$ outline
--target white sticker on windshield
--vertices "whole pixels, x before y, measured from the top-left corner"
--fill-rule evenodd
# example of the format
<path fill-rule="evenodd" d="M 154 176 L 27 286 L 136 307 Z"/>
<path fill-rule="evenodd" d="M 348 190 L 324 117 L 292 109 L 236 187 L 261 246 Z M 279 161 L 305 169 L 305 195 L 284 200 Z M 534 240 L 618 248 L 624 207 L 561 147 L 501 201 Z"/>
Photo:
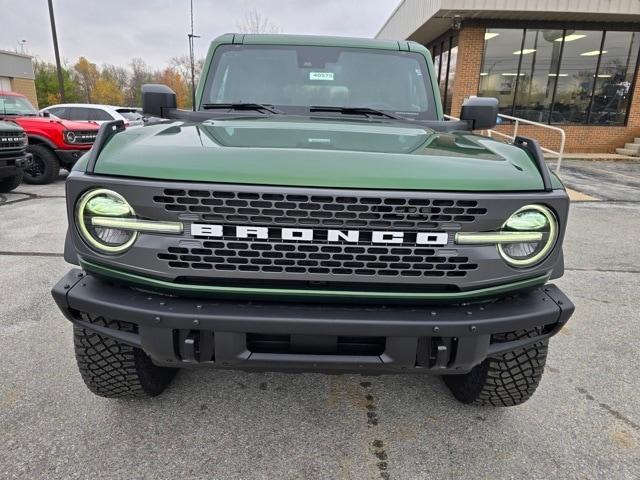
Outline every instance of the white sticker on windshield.
<path fill-rule="evenodd" d="M 334 79 L 334 73 L 332 72 L 310 72 L 309 75 L 309 79 L 312 80 L 333 81 Z"/>

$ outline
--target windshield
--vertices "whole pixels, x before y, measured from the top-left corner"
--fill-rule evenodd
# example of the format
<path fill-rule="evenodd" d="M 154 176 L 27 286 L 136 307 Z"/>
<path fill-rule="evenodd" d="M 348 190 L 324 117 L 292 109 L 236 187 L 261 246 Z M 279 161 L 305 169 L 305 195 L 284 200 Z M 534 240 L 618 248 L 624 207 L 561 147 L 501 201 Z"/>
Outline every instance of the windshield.
<path fill-rule="evenodd" d="M 0 114 L 7 115 L 37 115 L 37 111 L 35 109 L 27 99 L 23 97 L 10 95 L 0 95 Z"/>
<path fill-rule="evenodd" d="M 356 48 L 300 46 L 226 45 L 216 50 L 212 64 L 204 89 L 202 104 L 212 104 L 257 103 L 271 105 L 287 113 L 309 113 L 309 106 L 319 106 L 376 109 L 393 115 L 411 118 L 432 120 L 436 118 L 432 91 L 425 58 L 419 53 Z"/>

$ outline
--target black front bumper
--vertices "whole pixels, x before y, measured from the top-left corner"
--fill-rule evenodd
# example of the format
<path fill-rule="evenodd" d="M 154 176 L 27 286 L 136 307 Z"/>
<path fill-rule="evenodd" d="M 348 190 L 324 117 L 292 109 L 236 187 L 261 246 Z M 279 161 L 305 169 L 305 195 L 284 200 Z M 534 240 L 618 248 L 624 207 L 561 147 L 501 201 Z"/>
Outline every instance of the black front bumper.
<path fill-rule="evenodd" d="M 81 149 L 76 150 L 56 149 L 55 153 L 58 158 L 59 162 L 64 166 L 73 166 L 77 160 L 90 150 L 79 150 Z"/>
<path fill-rule="evenodd" d="M 488 357 L 498 355 L 550 337 L 559 331 L 573 313 L 574 305 L 556 286 L 548 285 L 489 303 L 450 306 L 352 305 L 217 301 L 162 296 L 108 283 L 74 268 L 53 287 L 53 297 L 67 318 L 75 324 L 142 349 L 159 365 L 284 370 L 343 370 L 377 372 L 408 372 L 464 373 Z M 538 328 L 539 336 L 506 342 L 497 341 L 495 334 Z M 127 331 L 103 327 L 101 322 L 95 323 L 100 317 L 133 324 Z"/>
<path fill-rule="evenodd" d="M 31 154 L 22 152 L 14 153 L 4 153 L 0 153 L 0 178 L 14 176 L 20 173 L 31 159 Z"/>

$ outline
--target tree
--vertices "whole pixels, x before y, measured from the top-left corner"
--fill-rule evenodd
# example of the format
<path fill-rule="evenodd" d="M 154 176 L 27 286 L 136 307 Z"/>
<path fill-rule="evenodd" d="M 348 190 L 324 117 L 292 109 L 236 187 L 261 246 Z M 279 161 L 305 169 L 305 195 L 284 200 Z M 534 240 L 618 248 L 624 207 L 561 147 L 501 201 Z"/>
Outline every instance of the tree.
<path fill-rule="evenodd" d="M 35 59 L 33 64 L 34 66 L 36 92 L 39 104 L 41 108 L 61 102 L 59 93 L 56 67 L 54 64 Z M 63 67 L 62 70 L 66 101 L 69 102 L 77 102 L 82 99 L 78 86 L 74 81 L 68 68 Z"/>
<path fill-rule="evenodd" d="M 178 108 L 186 108 L 191 103 L 189 95 L 190 91 L 185 78 L 179 73 L 177 69 L 170 67 L 168 67 L 161 72 L 157 72 L 154 79 L 155 82 L 166 85 L 176 93 L 177 103 Z"/>
<path fill-rule="evenodd" d="M 101 69 L 100 74 L 101 78 L 113 82 L 118 88 L 124 92 L 129 85 L 130 77 L 130 73 L 126 67 L 119 66 L 108 64 L 104 64 Z"/>
<path fill-rule="evenodd" d="M 268 33 L 280 33 L 281 29 L 278 25 L 272 22 L 269 18 L 265 16 L 256 8 L 252 8 L 244 14 L 243 18 L 237 25 L 238 29 L 243 33 L 263 34 Z"/>
<path fill-rule="evenodd" d="M 99 78 L 96 82 L 93 94 L 93 101 L 100 104 L 121 105 L 124 103 L 124 92 L 121 90 L 113 79 L 106 77 L 108 78 Z"/>
<path fill-rule="evenodd" d="M 141 88 L 144 83 L 152 83 L 152 73 L 142 58 L 133 58 L 130 64 L 131 68 L 131 74 L 128 87 L 125 93 L 125 102 L 127 106 L 141 106 Z"/>
<path fill-rule="evenodd" d="M 82 90 L 86 103 L 92 103 L 93 101 L 92 97 L 99 77 L 99 73 L 97 65 L 90 62 L 84 57 L 80 57 L 77 63 L 73 66 L 76 76 L 76 80 Z"/>
<path fill-rule="evenodd" d="M 188 100 L 184 108 L 192 108 L 191 68 L 189 55 L 181 55 L 183 56 L 172 57 L 169 62 L 170 67 L 178 71 L 186 83 L 187 89 Z M 195 66 L 194 70 L 195 74 L 195 84 L 197 87 L 204 63 L 204 59 L 200 59 L 195 62 Z"/>

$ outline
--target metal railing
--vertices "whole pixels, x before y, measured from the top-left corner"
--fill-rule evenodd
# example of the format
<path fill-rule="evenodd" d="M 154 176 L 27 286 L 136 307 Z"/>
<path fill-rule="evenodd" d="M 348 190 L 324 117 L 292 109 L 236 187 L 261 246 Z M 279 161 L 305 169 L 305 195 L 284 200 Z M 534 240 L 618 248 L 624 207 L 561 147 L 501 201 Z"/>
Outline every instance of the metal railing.
<path fill-rule="evenodd" d="M 556 172 L 559 174 L 564 153 L 566 137 L 565 131 L 561 128 L 521 118 L 503 114 L 498 114 L 498 117 L 504 119 L 511 121 L 513 126 L 513 131 L 511 135 L 493 129 L 491 130 L 486 130 L 487 136 L 491 138 L 495 135 L 507 138 L 514 142 L 517 135 L 520 124 L 526 124 L 555 131 L 560 134 L 560 146 L 558 151 L 547 148 L 541 145 L 541 149 L 546 152 L 557 156 Z M 444 115 L 445 119 L 456 120 L 460 120 L 459 118 L 448 115 Z"/>

